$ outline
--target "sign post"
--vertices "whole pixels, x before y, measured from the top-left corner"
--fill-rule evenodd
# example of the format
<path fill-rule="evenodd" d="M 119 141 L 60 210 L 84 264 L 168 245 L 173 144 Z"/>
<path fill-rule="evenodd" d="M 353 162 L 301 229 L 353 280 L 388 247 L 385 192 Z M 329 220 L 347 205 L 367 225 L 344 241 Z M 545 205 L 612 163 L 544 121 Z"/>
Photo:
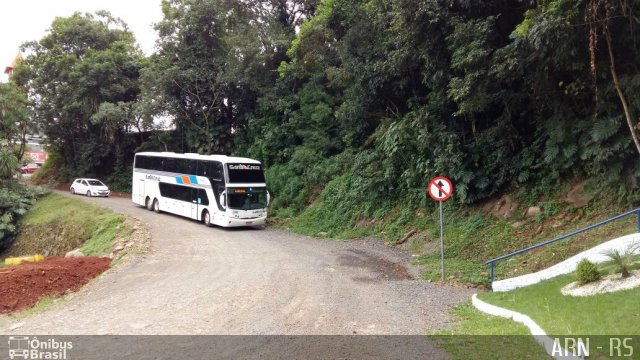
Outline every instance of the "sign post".
<path fill-rule="evenodd" d="M 453 186 L 451 181 L 447 178 L 442 176 L 438 176 L 430 181 L 427 190 L 428 195 L 434 200 L 439 202 L 440 235 L 441 258 L 442 274 L 442 280 L 446 279 L 445 278 L 444 250 L 443 229 L 443 222 L 442 203 L 450 198 L 453 193 Z"/>

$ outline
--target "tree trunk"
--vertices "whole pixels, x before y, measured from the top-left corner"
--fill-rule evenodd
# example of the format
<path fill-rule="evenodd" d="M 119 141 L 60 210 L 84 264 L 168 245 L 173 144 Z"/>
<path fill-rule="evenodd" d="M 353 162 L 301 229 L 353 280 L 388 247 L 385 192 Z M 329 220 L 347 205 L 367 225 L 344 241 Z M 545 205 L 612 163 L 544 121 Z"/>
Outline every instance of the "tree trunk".
<path fill-rule="evenodd" d="M 612 48 L 611 39 L 610 33 L 608 27 L 605 27 L 604 32 L 608 50 L 610 61 L 610 70 L 613 78 L 614 86 L 616 90 L 624 111 L 625 117 L 633 140 L 639 155 L 640 155 L 640 144 L 631 115 L 628 104 L 624 95 L 615 67 L 614 57 Z"/>

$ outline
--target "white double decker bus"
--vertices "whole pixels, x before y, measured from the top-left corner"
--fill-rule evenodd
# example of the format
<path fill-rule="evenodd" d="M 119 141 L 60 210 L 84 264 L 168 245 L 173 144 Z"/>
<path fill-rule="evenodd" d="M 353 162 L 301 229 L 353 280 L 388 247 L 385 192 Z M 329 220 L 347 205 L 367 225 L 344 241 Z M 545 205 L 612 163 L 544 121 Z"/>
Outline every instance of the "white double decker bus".
<path fill-rule="evenodd" d="M 265 225 L 269 196 L 261 163 L 256 160 L 246 158 L 221 155 L 204 155 L 189 153 L 182 154 L 167 152 L 140 152 L 135 155 L 132 185 L 132 202 L 157 212 L 163 211 L 183 216 L 203 222 L 207 226 L 216 225 L 224 227 Z"/>

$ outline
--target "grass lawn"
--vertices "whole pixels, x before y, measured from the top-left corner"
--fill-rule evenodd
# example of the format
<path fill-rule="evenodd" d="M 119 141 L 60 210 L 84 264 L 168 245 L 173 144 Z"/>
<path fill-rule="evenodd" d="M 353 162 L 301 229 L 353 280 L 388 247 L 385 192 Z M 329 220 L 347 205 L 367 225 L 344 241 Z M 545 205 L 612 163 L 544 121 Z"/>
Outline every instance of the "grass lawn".
<path fill-rule="evenodd" d="M 76 198 L 56 194 L 52 193 L 38 200 L 36 204 L 26 213 L 21 222 L 21 231 L 11 248 L 3 256 L 20 256 L 38 253 L 45 253 L 63 255 L 66 251 L 79 247 L 85 255 L 104 256 L 110 253 L 116 238 L 126 235 L 133 230 L 124 225 L 125 218 L 121 215 Z"/>
<path fill-rule="evenodd" d="M 462 304 L 453 308 L 451 313 L 456 321 L 456 326 L 450 329 L 442 330 L 429 336 L 439 342 L 444 349 L 455 359 L 540 359 L 547 358 L 543 348 L 531 337 L 528 328 L 510 320 L 485 314 L 479 311 L 469 304 Z"/>
<path fill-rule="evenodd" d="M 507 292 L 497 292 L 480 294 L 479 298 L 491 304 L 520 312 L 529 316 L 537 323 L 551 336 L 569 335 L 574 336 L 589 336 L 591 340 L 591 351 L 598 354 L 597 346 L 608 349 L 609 345 L 609 337 L 592 337 L 596 335 L 640 335 L 640 288 L 585 297 L 571 297 L 562 295 L 560 291 L 562 287 L 575 280 L 575 275 L 565 275 L 534 285 Z M 637 338 L 634 344 L 636 348 L 640 345 Z"/>
<path fill-rule="evenodd" d="M 506 292 L 497 292 L 480 294 L 479 298 L 490 303 L 526 314 L 539 324 L 548 334 L 567 335 L 579 334 L 588 335 L 640 335 L 640 288 L 585 297 L 571 297 L 562 295 L 559 289 L 576 279 L 573 275 L 565 275 L 535 285 Z"/>

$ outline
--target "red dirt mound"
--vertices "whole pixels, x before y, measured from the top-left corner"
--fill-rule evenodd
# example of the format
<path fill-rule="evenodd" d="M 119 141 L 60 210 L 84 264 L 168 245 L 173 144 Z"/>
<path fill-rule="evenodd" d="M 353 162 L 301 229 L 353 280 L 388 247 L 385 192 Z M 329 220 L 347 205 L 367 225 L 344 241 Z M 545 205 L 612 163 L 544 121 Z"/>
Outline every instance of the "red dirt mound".
<path fill-rule="evenodd" d="M 25 263 L 15 266 L 0 268 L 0 313 L 7 313 L 33 306 L 42 296 L 59 296 L 64 294 L 68 291 L 75 291 L 95 277 L 109 268 L 111 259 L 107 258 L 89 257 L 74 258 L 52 257 L 40 262 L 30 263 Z"/>

